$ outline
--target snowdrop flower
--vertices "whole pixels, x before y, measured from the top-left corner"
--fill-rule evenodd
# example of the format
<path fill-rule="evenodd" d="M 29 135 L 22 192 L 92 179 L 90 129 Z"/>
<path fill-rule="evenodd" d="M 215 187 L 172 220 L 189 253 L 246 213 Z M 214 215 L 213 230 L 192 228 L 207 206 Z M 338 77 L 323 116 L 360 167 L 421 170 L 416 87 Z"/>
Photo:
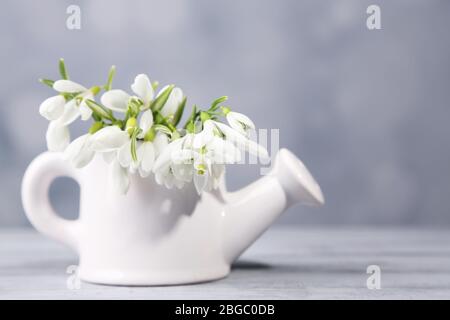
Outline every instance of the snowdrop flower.
<path fill-rule="evenodd" d="M 224 139 L 236 145 L 239 149 L 244 150 L 249 153 L 257 156 L 263 159 L 267 159 L 269 156 L 267 150 L 256 142 L 251 140 L 237 131 L 230 127 L 222 123 L 214 121 L 214 124 L 219 130 Z"/>
<path fill-rule="evenodd" d="M 157 160 L 154 167 L 155 177 L 158 183 L 171 187 L 176 181 L 181 186 L 193 180 L 195 188 L 199 194 L 204 191 L 208 191 L 218 186 L 219 179 L 224 170 L 224 164 L 238 162 L 240 159 L 240 152 L 232 143 L 214 135 L 214 123 L 206 121 L 203 131 L 197 134 L 189 134 L 171 143 L 164 151 Z"/>
<path fill-rule="evenodd" d="M 77 83 L 70 80 L 58 80 L 53 84 L 53 88 L 57 91 L 61 93 L 77 93 L 76 97 L 70 100 L 66 103 L 64 105 L 62 112 L 58 109 L 58 114 L 61 114 L 58 118 L 60 122 L 64 125 L 68 125 L 75 121 L 79 116 L 84 121 L 88 120 L 92 116 L 92 111 L 87 105 L 85 101 L 88 99 L 93 99 L 94 95 L 99 89 L 95 87 L 91 89 L 88 89 L 81 85 Z"/>
<path fill-rule="evenodd" d="M 52 121 L 56 120 L 61 117 L 64 111 L 64 106 L 66 102 L 64 97 L 61 95 L 56 95 L 58 96 L 53 96 L 48 98 L 42 102 L 39 108 L 39 113 L 45 118 L 50 121 Z"/>
<path fill-rule="evenodd" d="M 64 154 L 64 158 L 70 162 L 73 166 L 77 168 L 81 168 L 87 165 L 93 158 L 95 154 L 94 150 L 92 150 L 91 146 L 92 138 L 92 134 L 88 133 L 79 137 L 70 143 L 70 145 L 65 149 Z"/>
<path fill-rule="evenodd" d="M 170 189 L 174 186 L 178 188 L 182 188 L 186 182 L 190 182 L 189 176 L 191 176 L 192 170 L 188 168 L 193 166 L 191 165 L 186 166 L 186 156 L 182 156 L 184 148 L 190 145 L 192 140 L 193 135 L 189 134 L 185 136 L 173 141 L 164 148 L 155 162 L 152 170 L 155 175 L 155 180 L 158 184 L 163 185 Z"/>
<path fill-rule="evenodd" d="M 158 134 L 152 129 L 153 123 L 153 115 L 151 110 L 147 110 L 141 115 L 139 126 L 140 133 L 137 137 L 144 140 L 137 142 L 136 152 L 137 159 L 133 161 L 131 148 L 132 146 L 132 140 L 130 136 L 127 142 L 118 150 L 118 160 L 122 167 L 129 168 L 133 172 L 138 170 L 142 177 L 147 177 L 151 172 L 158 151 L 153 142 L 158 135 L 158 149 L 163 147 L 164 143 L 164 135 Z"/>
<path fill-rule="evenodd" d="M 245 115 L 241 113 L 231 111 L 231 109 L 227 107 L 222 107 L 222 110 L 228 122 L 231 127 L 232 128 L 245 136 L 249 136 L 249 131 L 254 130 L 255 130 L 255 126 L 252 120 L 250 119 Z"/>
<path fill-rule="evenodd" d="M 204 146 L 209 142 L 215 137 L 222 137 L 226 141 L 230 142 L 235 145 L 240 149 L 263 158 L 267 158 L 268 154 L 267 150 L 255 142 L 249 139 L 248 138 L 232 128 L 222 123 L 212 120 L 206 120 L 203 125 L 203 130 L 195 136 L 193 147 L 198 149 Z"/>
<path fill-rule="evenodd" d="M 206 120 L 203 124 L 203 130 L 198 133 L 194 136 L 193 143 L 193 148 L 198 149 L 202 148 L 204 146 L 210 141 L 211 141 L 216 134 L 220 134 L 220 133 L 216 127 L 215 122 L 212 120 Z"/>
<path fill-rule="evenodd" d="M 224 164 L 231 164 L 240 161 L 241 155 L 239 150 L 230 142 L 214 135 L 200 150 L 194 154 L 194 176 L 193 178 L 195 187 L 199 195 L 203 191 L 209 191 L 212 189 L 217 188 L 220 180 L 220 178 L 224 171 Z"/>
<path fill-rule="evenodd" d="M 127 144 L 130 138 L 129 133 L 116 126 L 107 126 L 96 132 L 90 139 L 90 149 L 96 152 L 105 153 L 112 155 L 110 162 L 110 177 L 113 187 L 118 193 L 125 194 L 128 190 L 130 181 L 128 168 L 124 168 L 120 163 L 118 155 L 118 151 L 126 144 Z"/>
<path fill-rule="evenodd" d="M 92 149 L 96 152 L 102 152 L 100 153 L 107 152 L 116 151 L 126 143 L 129 139 L 129 134 L 121 129 L 117 126 L 113 125 L 114 126 L 108 126 L 103 128 L 98 131 L 93 135 L 91 145 Z"/>
<path fill-rule="evenodd" d="M 124 91 L 119 89 L 114 89 L 106 92 L 102 95 L 101 100 L 102 104 L 108 108 L 114 111 L 122 113 L 126 113 L 127 111 L 129 100 L 133 97 Z M 142 102 L 141 110 L 149 108 L 150 104 L 154 97 L 154 91 L 150 80 L 147 75 L 143 74 L 139 74 L 135 79 L 133 84 L 131 85 L 131 89 Z"/>
<path fill-rule="evenodd" d="M 137 152 L 138 164 L 139 164 L 138 169 L 141 177 L 148 177 L 152 171 L 153 166 L 156 159 L 168 144 L 168 138 L 165 134 L 158 132 L 155 137 L 153 141 L 146 141 L 142 142 L 138 148 Z"/>
<path fill-rule="evenodd" d="M 177 128 L 186 104 L 186 100 L 181 89 L 172 85 L 165 86 L 156 94 L 155 89 L 147 75 L 141 74 L 136 76 L 131 86 L 132 94 L 119 89 L 111 90 L 115 67 L 111 67 L 106 84 L 87 88 L 69 79 L 63 58 L 59 62 L 59 69 L 62 80 L 41 79 L 41 82 L 53 88 L 59 94 L 48 98 L 39 105 L 39 113 L 50 121 L 46 135 L 48 150 L 64 152 L 64 158 L 77 168 L 81 168 L 89 164 L 98 152 L 109 165 L 110 172 L 109 185 L 122 194 L 126 193 L 130 186 L 130 175 L 137 173 L 143 178 L 149 176 L 153 171 L 156 182 L 169 188 L 181 188 L 186 184 L 192 183 L 199 194 L 217 188 L 220 180 L 224 173 L 226 164 L 240 162 L 242 150 L 263 157 L 268 157 L 267 151 L 249 138 L 250 131 L 255 129 L 254 123 L 245 115 L 231 111 L 230 107 L 220 106 L 228 98 L 224 96 L 213 101 L 208 110 L 202 110 L 194 105 L 191 113 L 184 126 Z M 84 120 L 93 119 L 94 123 L 87 133 L 70 142 L 70 134 L 68 126 L 78 118 Z M 101 97 L 101 105 L 92 100 L 102 88 L 106 91 Z M 229 124 L 220 123 L 219 116 L 224 116 Z M 121 113 L 121 117 L 110 111 Z M 222 108 L 222 114 L 217 111 Z"/>
<path fill-rule="evenodd" d="M 58 120 L 49 122 L 48 129 L 46 135 L 47 147 L 49 151 L 64 151 L 68 145 L 70 141 L 70 133 L 68 128 L 60 123 Z"/>
<path fill-rule="evenodd" d="M 181 89 L 177 87 L 175 87 L 171 92 L 167 100 L 164 105 L 161 109 L 161 113 L 164 117 L 168 118 L 169 117 L 173 117 L 178 107 L 181 103 L 183 99 L 183 93 Z M 170 86 L 164 86 L 159 92 L 157 96 L 158 97 Z"/>

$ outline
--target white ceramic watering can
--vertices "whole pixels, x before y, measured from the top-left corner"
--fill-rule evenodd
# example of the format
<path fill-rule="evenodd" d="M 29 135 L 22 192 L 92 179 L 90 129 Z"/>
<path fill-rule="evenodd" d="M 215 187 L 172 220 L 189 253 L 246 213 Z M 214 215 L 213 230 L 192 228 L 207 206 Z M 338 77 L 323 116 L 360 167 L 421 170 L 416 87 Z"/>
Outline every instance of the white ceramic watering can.
<path fill-rule="evenodd" d="M 288 150 L 283 149 L 278 152 L 271 173 L 237 192 L 227 192 L 224 183 L 215 191 L 198 196 L 192 183 L 180 190 L 176 189 L 169 190 L 156 184 L 153 178 L 143 178 L 132 174 L 130 188 L 126 195 L 117 194 L 113 189 L 107 165 L 99 156 L 83 169 L 76 169 L 63 159 L 60 153 L 45 152 L 32 161 L 25 174 L 22 186 L 22 201 L 27 216 L 37 230 L 70 246 L 79 254 L 79 275 L 82 280 L 97 283 L 120 285 L 169 285 L 200 282 L 222 278 L 228 275 L 231 265 L 243 251 L 257 239 L 286 208 L 298 202 L 311 205 L 323 204 L 323 196 L 319 186 L 300 160 Z M 80 184 L 80 217 L 74 221 L 66 220 L 56 215 L 49 201 L 48 190 L 52 181 L 58 176 L 70 176 Z"/>

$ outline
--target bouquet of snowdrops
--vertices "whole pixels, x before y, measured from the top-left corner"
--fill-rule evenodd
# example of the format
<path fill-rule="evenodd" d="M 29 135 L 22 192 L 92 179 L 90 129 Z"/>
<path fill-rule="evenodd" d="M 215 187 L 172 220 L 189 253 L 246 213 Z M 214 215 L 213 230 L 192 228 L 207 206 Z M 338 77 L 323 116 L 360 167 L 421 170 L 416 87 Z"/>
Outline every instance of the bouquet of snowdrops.
<path fill-rule="evenodd" d="M 174 186 L 181 188 L 186 184 L 193 182 L 198 193 L 216 188 L 227 164 L 240 162 L 242 150 L 260 157 L 268 157 L 267 150 L 248 138 L 250 131 L 255 129 L 255 125 L 247 116 L 233 111 L 223 104 L 227 99 L 226 95 L 213 101 L 208 109 L 202 110 L 194 105 L 184 125 L 179 126 L 184 112 L 187 100 L 181 89 L 173 85 L 166 85 L 157 92 L 158 82 L 151 82 L 146 74 L 137 75 L 131 87 L 134 96 L 120 89 L 112 89 L 112 82 L 115 72 L 115 66 L 111 68 L 105 85 L 87 88 L 69 79 L 64 60 L 60 59 L 59 64 L 61 80 L 40 79 L 40 81 L 56 90 L 58 94 L 47 99 L 41 103 L 39 111 L 41 115 L 50 121 L 46 135 L 47 146 L 50 151 L 63 152 L 65 158 L 78 168 L 86 166 L 94 157 L 96 153 L 101 155 L 109 165 L 114 185 L 120 193 L 127 193 L 130 183 L 129 174 L 138 174 L 142 177 L 148 177 L 152 172 L 157 183 L 170 188 Z M 80 117 L 84 122 L 92 119 L 93 123 L 87 133 L 71 141 L 68 126 Z M 100 103 L 94 99 L 102 92 Z M 228 125 L 219 120 L 226 117 Z"/>

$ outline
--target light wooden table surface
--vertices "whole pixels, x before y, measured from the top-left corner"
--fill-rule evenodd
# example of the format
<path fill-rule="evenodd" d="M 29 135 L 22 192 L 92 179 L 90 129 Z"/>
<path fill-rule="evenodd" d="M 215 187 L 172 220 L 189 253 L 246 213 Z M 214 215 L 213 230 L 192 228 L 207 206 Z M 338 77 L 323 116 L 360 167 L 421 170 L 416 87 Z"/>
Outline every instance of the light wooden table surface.
<path fill-rule="evenodd" d="M 78 263 L 74 253 L 57 243 L 47 239 L 30 229 L 14 230 L 0 228 L 0 299 L 413 299 L 450 299 L 450 229 L 373 229 L 272 227 L 236 263 L 230 276 L 226 279 L 202 284 L 166 287 L 115 287 L 81 283 L 81 289 L 70 290 L 67 286 L 68 277 L 67 268 Z M 369 265 L 378 265 L 381 270 L 381 290 L 368 290 L 366 283 L 368 276 L 366 270 Z"/>

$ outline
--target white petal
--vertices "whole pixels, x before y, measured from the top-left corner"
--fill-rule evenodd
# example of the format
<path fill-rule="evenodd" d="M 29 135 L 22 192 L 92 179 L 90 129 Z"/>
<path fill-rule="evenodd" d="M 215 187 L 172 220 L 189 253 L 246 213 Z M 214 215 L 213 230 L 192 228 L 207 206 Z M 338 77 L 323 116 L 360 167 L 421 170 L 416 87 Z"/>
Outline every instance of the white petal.
<path fill-rule="evenodd" d="M 193 146 L 196 149 L 200 149 L 213 139 L 214 137 L 213 131 L 215 127 L 214 122 L 210 121 L 212 120 L 207 120 L 203 125 L 203 130 L 199 133 L 194 135 Z"/>
<path fill-rule="evenodd" d="M 194 179 L 194 183 L 197 193 L 200 195 L 205 188 L 208 182 L 208 176 L 206 172 L 203 174 L 201 174 L 195 173 L 193 179 Z"/>
<path fill-rule="evenodd" d="M 64 107 L 64 111 L 63 115 L 59 118 L 59 120 L 62 124 L 67 126 L 73 122 L 80 116 L 80 112 L 79 108 L 76 104 L 76 101 L 77 100 L 73 99 L 66 103 Z"/>
<path fill-rule="evenodd" d="M 164 134 L 160 132 L 159 131 L 156 135 L 155 140 L 154 138 L 153 142 L 155 149 L 155 151 L 157 156 L 162 153 L 169 143 L 168 141 L 168 137 Z"/>
<path fill-rule="evenodd" d="M 83 100 L 79 107 L 79 111 L 81 115 L 81 119 L 84 121 L 89 120 L 92 115 L 93 112 L 92 111 L 86 104 Z"/>
<path fill-rule="evenodd" d="M 207 149 L 211 151 L 212 153 L 213 162 L 219 164 L 226 164 L 239 162 L 241 158 L 241 153 L 239 149 L 234 146 L 234 144 L 229 141 L 216 137 L 207 145 Z"/>
<path fill-rule="evenodd" d="M 226 125 L 219 122 L 215 122 L 218 128 L 224 133 L 226 140 L 236 144 L 237 147 L 250 153 L 258 156 L 263 159 L 268 159 L 268 153 L 266 149 L 255 142 L 249 139 L 235 130 L 231 128 Z"/>
<path fill-rule="evenodd" d="M 46 135 L 47 146 L 49 151 L 64 151 L 68 145 L 70 141 L 70 134 L 69 129 L 65 126 L 61 125 L 60 121 L 50 121 Z"/>
<path fill-rule="evenodd" d="M 118 151 L 118 155 L 117 153 L 119 163 L 122 167 L 127 168 L 131 165 L 132 161 L 131 148 L 131 140 L 130 140 L 124 144 Z"/>
<path fill-rule="evenodd" d="M 128 169 L 124 168 L 120 165 L 118 161 L 113 161 L 110 168 L 111 172 L 111 180 L 113 186 L 115 190 L 122 194 L 126 194 L 129 188 L 130 182 L 129 176 Z"/>
<path fill-rule="evenodd" d="M 92 134 L 86 134 L 79 137 L 70 143 L 70 144 L 66 149 L 64 153 L 64 157 L 68 160 L 77 168 L 81 168 L 87 165 L 93 158 L 95 153 L 90 147 L 89 141 Z"/>
<path fill-rule="evenodd" d="M 193 159 L 197 156 L 198 153 L 191 149 L 178 149 L 180 150 L 176 150 L 172 151 L 171 155 L 171 159 L 174 164 L 191 164 Z"/>
<path fill-rule="evenodd" d="M 119 89 L 114 89 L 116 90 L 111 90 L 106 92 L 102 95 L 101 100 L 102 104 L 108 108 L 114 111 L 125 113 L 127 110 L 127 106 L 130 95 L 124 91 Z"/>
<path fill-rule="evenodd" d="M 180 103 L 182 102 L 183 98 L 183 93 L 181 89 L 176 87 L 172 91 L 168 99 L 164 105 L 161 110 L 161 114 L 165 117 L 171 116 L 171 115 L 175 114 L 176 111 Z M 163 93 L 164 90 L 159 91 Z"/>
<path fill-rule="evenodd" d="M 48 120 L 53 121 L 53 120 L 57 120 L 63 114 L 64 110 L 65 100 L 63 96 L 59 95 L 48 98 L 41 103 L 39 110 L 40 114 Z"/>
<path fill-rule="evenodd" d="M 234 117 L 235 119 L 244 124 L 248 127 L 252 129 L 255 129 L 255 126 L 253 122 L 250 118 L 245 115 L 241 113 L 234 112 L 230 112 Z"/>
<path fill-rule="evenodd" d="M 152 127 L 153 123 L 153 115 L 151 110 L 146 110 L 142 115 L 140 119 L 139 127 L 142 129 L 142 138 L 146 134 L 148 130 Z"/>
<path fill-rule="evenodd" d="M 155 150 L 152 142 L 144 142 L 140 147 L 142 154 L 141 162 L 141 166 L 144 171 L 149 172 L 151 171 L 155 160 Z"/>
<path fill-rule="evenodd" d="M 139 74 L 135 79 L 133 84 L 132 84 L 131 88 L 135 94 L 139 96 L 144 102 L 144 105 L 147 106 L 149 102 L 153 99 L 154 95 L 154 91 L 150 80 L 147 75 L 143 74 Z"/>
<path fill-rule="evenodd" d="M 128 133 L 122 130 L 116 126 L 110 126 L 103 128 L 95 133 L 92 138 L 92 147 L 94 151 L 103 152 L 108 152 L 116 150 L 123 146 L 123 145 L 129 141 L 129 137 Z"/>
<path fill-rule="evenodd" d="M 53 89 L 54 89 L 59 92 L 74 93 L 86 91 L 87 89 L 83 86 L 77 83 L 70 80 L 57 80 L 53 85 Z"/>
<path fill-rule="evenodd" d="M 193 172 L 193 168 L 191 164 L 180 164 L 176 165 L 172 165 L 172 170 L 173 174 L 177 181 L 188 182 L 192 181 Z"/>
<path fill-rule="evenodd" d="M 247 135 L 249 130 L 254 130 L 255 128 L 253 121 L 243 114 L 235 112 L 229 112 L 226 117 L 228 122 L 232 128 L 236 130 L 242 134 Z"/>
<path fill-rule="evenodd" d="M 183 141 L 182 139 L 177 139 L 169 144 L 159 156 L 156 160 L 153 167 L 153 172 L 159 171 L 161 168 L 165 167 L 170 164 L 172 157 L 172 151 L 175 150 L 180 147 Z"/>

